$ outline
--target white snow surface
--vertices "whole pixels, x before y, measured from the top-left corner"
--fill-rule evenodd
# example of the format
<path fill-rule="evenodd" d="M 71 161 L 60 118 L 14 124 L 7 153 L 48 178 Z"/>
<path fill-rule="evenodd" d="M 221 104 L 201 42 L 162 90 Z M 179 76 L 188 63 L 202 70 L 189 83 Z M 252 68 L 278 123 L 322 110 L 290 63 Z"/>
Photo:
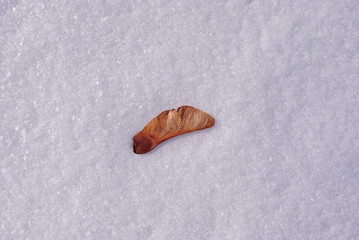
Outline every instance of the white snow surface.
<path fill-rule="evenodd" d="M 359 4 L 356 0 L 299 1 L 219 0 L 157 0 L 89 1 L 1 0 L 0 5 L 0 122 L 0 239 L 224 239 L 359 239 Z M 148 154 L 138 156 L 132 152 L 132 137 L 159 113 L 183 105 L 191 105 L 212 115 L 217 124 L 212 128 L 176 137 L 161 144 Z"/>

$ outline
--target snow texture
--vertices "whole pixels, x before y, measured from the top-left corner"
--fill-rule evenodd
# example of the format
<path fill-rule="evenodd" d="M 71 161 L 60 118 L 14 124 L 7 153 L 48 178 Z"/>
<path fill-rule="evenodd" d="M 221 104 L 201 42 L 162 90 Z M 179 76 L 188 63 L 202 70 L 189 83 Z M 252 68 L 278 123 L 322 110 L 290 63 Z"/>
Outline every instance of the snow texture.
<path fill-rule="evenodd" d="M 0 114 L 0 239 L 197 239 L 359 239 L 359 5 L 356 0 L 296 1 L 224 0 L 153 0 L 91 1 L 1 0 L 0 5 Z M 161 144 L 149 154 L 137 155 L 132 152 L 132 137 L 159 113 L 183 105 L 191 105 L 212 115 L 217 121 L 213 128 L 180 136 Z"/>

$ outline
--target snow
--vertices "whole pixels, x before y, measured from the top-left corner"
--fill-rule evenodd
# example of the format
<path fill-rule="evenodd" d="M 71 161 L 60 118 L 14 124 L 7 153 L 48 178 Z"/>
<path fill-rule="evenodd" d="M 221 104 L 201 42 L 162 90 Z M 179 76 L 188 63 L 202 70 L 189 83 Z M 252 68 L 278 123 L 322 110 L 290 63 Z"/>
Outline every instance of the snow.
<path fill-rule="evenodd" d="M 359 19 L 359 4 L 355 1 L 311 1 L 307 0 L 289 1 L 228 0 L 224 1 L 184 0 L 80 1 L 6 0 L 0 2 L 0 122 L 0 239 L 281 239 L 359 239 Z M 217 121 L 213 128 L 180 136 L 163 143 L 146 155 L 137 155 L 132 152 L 132 137 L 162 111 L 189 104 L 212 115 Z"/>

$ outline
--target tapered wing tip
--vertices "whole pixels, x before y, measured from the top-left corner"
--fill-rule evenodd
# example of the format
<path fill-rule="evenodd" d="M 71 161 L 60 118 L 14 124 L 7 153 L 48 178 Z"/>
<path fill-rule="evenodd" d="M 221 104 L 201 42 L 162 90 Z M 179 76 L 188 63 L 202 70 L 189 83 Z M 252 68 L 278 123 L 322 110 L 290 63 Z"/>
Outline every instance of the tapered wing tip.
<path fill-rule="evenodd" d="M 208 115 L 210 116 L 209 127 L 209 128 L 214 126 L 215 124 L 215 120 L 212 116 Z"/>

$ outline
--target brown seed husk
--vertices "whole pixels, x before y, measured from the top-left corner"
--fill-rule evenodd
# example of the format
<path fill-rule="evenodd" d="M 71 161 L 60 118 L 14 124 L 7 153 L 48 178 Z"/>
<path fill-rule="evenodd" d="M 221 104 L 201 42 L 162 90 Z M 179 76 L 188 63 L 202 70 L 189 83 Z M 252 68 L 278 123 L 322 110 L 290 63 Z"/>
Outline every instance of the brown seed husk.
<path fill-rule="evenodd" d="M 146 153 L 150 151 L 162 142 L 173 137 L 186 133 L 211 127 L 215 124 L 215 119 L 208 114 L 193 107 L 189 106 L 183 106 L 175 110 L 168 110 L 161 113 L 153 119 L 145 126 L 143 130 L 136 134 L 133 138 L 133 149 L 135 153 L 140 154 Z"/>

